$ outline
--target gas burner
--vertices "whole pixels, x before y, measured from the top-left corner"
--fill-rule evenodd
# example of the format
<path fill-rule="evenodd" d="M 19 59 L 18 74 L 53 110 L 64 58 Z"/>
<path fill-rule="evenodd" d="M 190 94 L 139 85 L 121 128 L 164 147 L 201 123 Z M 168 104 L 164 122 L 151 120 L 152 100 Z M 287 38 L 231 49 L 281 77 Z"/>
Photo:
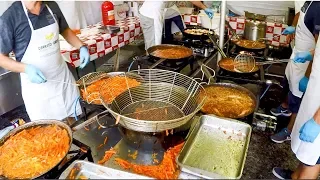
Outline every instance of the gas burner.
<path fill-rule="evenodd" d="M 209 41 L 211 40 L 198 40 L 187 38 L 181 38 L 183 39 L 174 41 L 174 44 L 182 45 L 190 48 L 193 50 L 193 54 L 196 56 L 203 57 L 209 57 L 212 53 L 214 51 L 213 44 Z"/>
<path fill-rule="evenodd" d="M 70 156 L 66 161 L 63 161 L 58 165 L 45 174 L 41 176 L 38 178 L 36 179 L 59 179 L 60 176 L 64 170 L 76 160 L 83 160 L 87 158 L 87 159 L 89 162 L 93 162 L 93 158 L 92 156 L 90 147 L 86 145 L 75 139 L 72 140 L 72 145 L 74 145 L 80 149 L 74 150 L 70 150 L 68 153 L 67 157 Z"/>
<path fill-rule="evenodd" d="M 179 72 L 184 68 L 189 65 L 190 65 L 191 70 L 193 70 L 194 57 L 192 55 L 192 57 L 184 59 L 176 60 L 167 60 L 159 64 L 154 68 L 168 70 L 170 71 Z M 156 63 L 160 60 L 159 58 L 155 58 L 150 56 L 138 56 L 134 58 L 134 62 L 135 61 L 133 64 L 135 65 L 130 69 L 147 69 L 151 66 Z"/>

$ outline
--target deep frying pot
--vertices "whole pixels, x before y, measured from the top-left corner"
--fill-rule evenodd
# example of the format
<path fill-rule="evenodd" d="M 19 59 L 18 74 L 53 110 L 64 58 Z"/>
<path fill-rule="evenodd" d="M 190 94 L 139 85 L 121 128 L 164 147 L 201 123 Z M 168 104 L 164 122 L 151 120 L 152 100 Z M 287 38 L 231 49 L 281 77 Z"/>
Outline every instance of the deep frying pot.
<path fill-rule="evenodd" d="M 159 45 L 153 46 L 147 49 L 147 52 L 150 56 L 162 59 L 171 60 L 178 60 L 187 58 L 193 55 L 193 53 L 192 49 L 182 46 L 178 45 L 166 44 L 161 44 L 163 45 Z M 155 55 L 154 54 L 155 51 L 161 49 L 168 49 L 168 48 L 181 49 L 186 52 L 185 56 L 180 57 L 172 59 L 173 58 L 159 57 Z"/>
<path fill-rule="evenodd" d="M 257 104 L 257 99 L 255 95 L 249 90 L 246 88 L 242 87 L 242 86 L 230 83 L 213 83 L 215 84 L 208 85 L 203 88 L 205 89 L 209 87 L 222 87 L 233 88 L 241 91 L 247 94 L 252 99 L 254 103 L 254 107 L 249 111 L 245 114 L 241 116 L 239 116 L 236 118 L 234 119 L 238 119 L 243 118 L 253 113 L 256 109 L 258 102 Z M 214 114 L 213 112 L 212 114 Z M 201 110 L 202 112 L 202 109 Z"/>
<path fill-rule="evenodd" d="M 11 131 L 0 140 L 0 146 L 1 146 L 12 136 L 22 131 L 23 130 L 28 129 L 33 127 L 42 126 L 53 125 L 57 125 L 62 128 L 66 130 L 68 134 L 70 140 L 69 145 L 68 151 L 69 151 L 72 143 L 72 132 L 70 127 L 66 124 L 60 121 L 56 120 L 39 120 L 37 121 L 33 121 L 25 124 L 16 128 Z M 30 178 L 33 179 L 34 179 L 39 177 L 45 174 L 57 166 L 58 166 L 68 153 L 66 153 L 64 157 L 61 158 L 57 164 L 53 166 L 50 170 L 46 171 L 35 177 Z M 0 175 L 0 179 L 3 178 L 9 179 Z"/>

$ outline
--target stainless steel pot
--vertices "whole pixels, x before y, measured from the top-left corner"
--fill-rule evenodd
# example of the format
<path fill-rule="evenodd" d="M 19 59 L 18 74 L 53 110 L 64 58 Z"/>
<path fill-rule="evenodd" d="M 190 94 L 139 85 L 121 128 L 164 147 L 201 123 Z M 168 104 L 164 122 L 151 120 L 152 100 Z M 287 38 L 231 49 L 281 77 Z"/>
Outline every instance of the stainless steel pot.
<path fill-rule="evenodd" d="M 245 39 L 250 40 L 257 41 L 258 39 L 265 38 L 266 32 L 266 22 L 262 21 L 248 20 L 246 20 L 245 24 L 244 37 Z"/>

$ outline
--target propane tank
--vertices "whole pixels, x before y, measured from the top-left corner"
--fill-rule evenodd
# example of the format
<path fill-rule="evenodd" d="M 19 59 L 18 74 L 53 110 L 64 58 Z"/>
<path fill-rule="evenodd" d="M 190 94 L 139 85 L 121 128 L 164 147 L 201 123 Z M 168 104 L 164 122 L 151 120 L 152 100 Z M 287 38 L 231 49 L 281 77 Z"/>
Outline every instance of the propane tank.
<path fill-rule="evenodd" d="M 113 3 L 109 1 L 104 1 L 106 2 L 103 2 L 101 6 L 102 16 L 103 25 L 115 25 L 115 18 L 114 11 L 114 7 Z"/>

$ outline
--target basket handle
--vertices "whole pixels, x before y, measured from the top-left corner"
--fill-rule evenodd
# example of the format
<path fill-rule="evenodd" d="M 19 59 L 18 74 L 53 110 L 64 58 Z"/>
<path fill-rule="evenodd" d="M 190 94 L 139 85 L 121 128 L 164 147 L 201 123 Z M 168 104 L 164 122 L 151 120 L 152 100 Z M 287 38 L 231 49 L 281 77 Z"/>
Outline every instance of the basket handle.
<path fill-rule="evenodd" d="M 202 74 L 201 78 L 194 78 L 195 80 L 199 80 L 201 81 L 200 84 L 204 84 L 209 85 L 211 83 L 211 79 L 215 77 L 215 71 L 211 68 L 200 61 L 198 61 L 198 64 L 200 64 L 200 69 L 202 73 Z M 206 76 L 208 78 L 208 82 L 201 82 L 204 80 L 204 76 Z M 212 71 L 213 73 L 213 75 L 209 72 Z"/>

